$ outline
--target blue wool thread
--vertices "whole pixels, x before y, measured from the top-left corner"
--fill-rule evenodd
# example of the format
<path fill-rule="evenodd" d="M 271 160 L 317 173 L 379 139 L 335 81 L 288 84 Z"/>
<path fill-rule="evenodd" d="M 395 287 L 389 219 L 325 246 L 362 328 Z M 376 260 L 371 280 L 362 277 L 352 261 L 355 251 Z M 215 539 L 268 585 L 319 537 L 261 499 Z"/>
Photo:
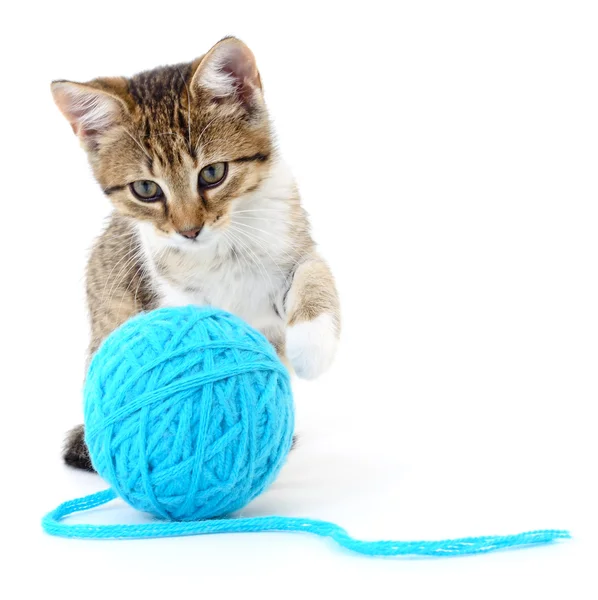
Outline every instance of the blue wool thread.
<path fill-rule="evenodd" d="M 94 468 L 128 504 L 163 519 L 192 520 L 222 516 L 242 508 L 270 484 L 283 464 L 292 442 L 293 408 L 289 375 L 266 338 L 237 317 L 219 310 L 189 306 L 182 308 L 167 308 L 140 315 L 127 322 L 106 339 L 91 362 L 84 392 L 85 438 Z"/>
<path fill-rule="evenodd" d="M 310 533 L 318 536 L 331 538 L 343 548 L 366 556 L 425 556 L 429 557 L 473 555 L 514 548 L 546 544 L 571 537 L 566 530 L 539 530 L 514 535 L 470 537 L 437 541 L 365 541 L 352 538 L 342 527 L 329 522 L 310 519 L 277 516 L 244 518 L 218 519 L 184 522 L 162 522 L 134 525 L 117 525 L 65 524 L 60 521 L 73 513 L 95 508 L 109 502 L 118 496 L 111 488 L 104 491 L 64 503 L 46 515 L 42 521 L 43 529 L 50 534 L 68 538 L 91 539 L 137 539 L 171 537 L 205 534 L 257 532 L 293 532 Z"/>
<path fill-rule="evenodd" d="M 266 339 L 244 322 L 222 310 L 192 307 L 161 309 L 135 317 L 107 337 L 91 362 L 84 393 L 86 440 L 94 468 L 113 488 L 62 504 L 41 520 L 45 532 L 63 537 L 93 539 L 139 539 L 215 533 L 280 531 L 309 533 L 331 538 L 346 549 L 369 556 L 449 556 L 484 553 L 509 548 L 543 544 L 570 537 L 565 530 L 542 530 L 507 536 L 487 536 L 438 541 L 363 541 L 352 538 L 340 526 L 324 521 L 288 517 L 220 518 L 240 509 L 267 488 L 277 475 L 291 447 L 294 422 L 289 374 Z M 70 525 L 61 521 L 72 514 L 98 507 L 119 497 L 135 508 L 151 513 L 162 520 L 142 525 Z"/>

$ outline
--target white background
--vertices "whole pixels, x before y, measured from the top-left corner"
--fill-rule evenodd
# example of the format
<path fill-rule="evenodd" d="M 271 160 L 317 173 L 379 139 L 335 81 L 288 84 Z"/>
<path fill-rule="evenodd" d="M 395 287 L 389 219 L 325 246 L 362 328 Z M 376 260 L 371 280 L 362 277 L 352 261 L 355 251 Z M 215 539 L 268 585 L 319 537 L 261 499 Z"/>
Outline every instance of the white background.
<path fill-rule="evenodd" d="M 565 1 L 296 3 L 279 2 L 54 2 L 10 4 L 2 9 L 1 177 L 2 427 L 2 571 L 0 593 L 4 598 L 252 598 L 597 598 L 596 421 L 598 330 L 597 309 L 598 21 L 594 3 Z M 324 540 L 293 534 L 248 534 L 130 542 L 71 541 L 43 535 L 39 518 L 59 502 L 105 487 L 96 476 L 70 471 L 60 463 L 63 432 L 81 420 L 81 391 L 87 335 L 83 275 L 87 252 L 109 209 L 70 130 L 48 92 L 51 79 L 85 80 L 101 75 L 127 75 L 159 64 L 192 60 L 227 33 L 242 37 L 256 54 L 282 149 L 294 169 L 322 251 L 336 274 L 343 305 L 344 329 L 341 350 L 333 369 L 319 381 L 295 385 L 301 444 L 272 489 L 243 512 L 330 518 L 361 538 L 423 539 L 509 533 L 538 528 L 570 528 L 575 539 L 559 545 L 469 558 L 434 560 L 379 560 L 350 555 Z M 135 519 L 132 509 L 99 515 L 107 521 Z"/>

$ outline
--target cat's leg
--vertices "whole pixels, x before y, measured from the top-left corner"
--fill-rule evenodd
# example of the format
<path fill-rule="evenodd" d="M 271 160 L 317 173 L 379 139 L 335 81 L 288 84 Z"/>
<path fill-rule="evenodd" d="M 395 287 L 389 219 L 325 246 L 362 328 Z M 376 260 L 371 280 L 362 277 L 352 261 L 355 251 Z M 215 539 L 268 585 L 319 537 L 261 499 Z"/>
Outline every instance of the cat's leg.
<path fill-rule="evenodd" d="M 287 357 L 298 376 L 308 379 L 316 378 L 328 369 L 335 355 L 340 332 L 340 317 L 339 302 L 333 276 L 325 262 L 316 255 L 301 263 L 295 272 L 292 283 L 285 299 L 285 306 L 287 319 L 286 348 Z"/>
<path fill-rule="evenodd" d="M 142 267 L 137 240 L 134 233 L 120 221 L 115 219 L 98 241 L 91 254 L 87 269 L 87 300 L 91 323 L 91 337 L 88 355 L 88 363 L 104 339 L 115 329 L 131 317 L 146 309 L 150 308 L 153 301 Z M 93 470 L 87 447 L 85 443 L 83 424 L 71 429 L 66 438 L 63 453 L 63 458 L 66 464 L 80 469 Z"/>
<path fill-rule="evenodd" d="M 84 470 L 90 471 L 94 471 L 86 444 L 84 438 L 84 425 L 79 425 L 69 431 L 65 440 L 63 456 L 65 463 L 70 466 Z"/>

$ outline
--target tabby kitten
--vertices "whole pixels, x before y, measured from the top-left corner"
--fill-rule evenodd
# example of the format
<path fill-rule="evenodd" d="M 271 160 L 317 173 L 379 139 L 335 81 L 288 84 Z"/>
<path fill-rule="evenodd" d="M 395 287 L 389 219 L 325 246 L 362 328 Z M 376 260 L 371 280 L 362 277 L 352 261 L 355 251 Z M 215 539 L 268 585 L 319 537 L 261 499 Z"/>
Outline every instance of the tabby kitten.
<path fill-rule="evenodd" d="M 338 298 L 332 274 L 316 250 L 293 177 L 276 150 L 255 59 L 249 48 L 236 38 L 225 38 L 193 63 L 162 67 L 129 78 L 100 78 L 84 84 L 62 81 L 52 82 L 53 98 L 85 148 L 95 177 L 115 208 L 107 227 L 94 246 L 87 268 L 87 298 L 91 322 L 90 358 L 107 335 L 134 314 L 163 306 L 212 305 L 236 314 L 263 333 L 300 377 L 315 378 L 328 368 L 336 351 L 340 323 Z M 63 457 L 67 464 L 91 470 L 82 425 L 70 431 Z"/>

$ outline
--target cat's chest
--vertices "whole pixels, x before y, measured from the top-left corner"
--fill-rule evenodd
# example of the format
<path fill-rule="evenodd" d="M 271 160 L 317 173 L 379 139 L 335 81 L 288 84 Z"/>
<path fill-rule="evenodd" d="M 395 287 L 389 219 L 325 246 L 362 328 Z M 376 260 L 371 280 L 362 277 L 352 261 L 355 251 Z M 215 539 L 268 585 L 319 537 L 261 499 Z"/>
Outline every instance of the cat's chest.
<path fill-rule="evenodd" d="M 157 274 L 157 281 L 161 306 L 207 305 L 214 306 L 228 311 L 242 318 L 255 327 L 261 329 L 269 328 L 280 322 L 283 281 L 274 273 L 269 272 L 265 266 L 259 270 L 248 269 L 244 264 L 232 262 L 213 268 L 203 268 L 197 265 L 188 264 L 170 265 L 169 269 Z"/>

